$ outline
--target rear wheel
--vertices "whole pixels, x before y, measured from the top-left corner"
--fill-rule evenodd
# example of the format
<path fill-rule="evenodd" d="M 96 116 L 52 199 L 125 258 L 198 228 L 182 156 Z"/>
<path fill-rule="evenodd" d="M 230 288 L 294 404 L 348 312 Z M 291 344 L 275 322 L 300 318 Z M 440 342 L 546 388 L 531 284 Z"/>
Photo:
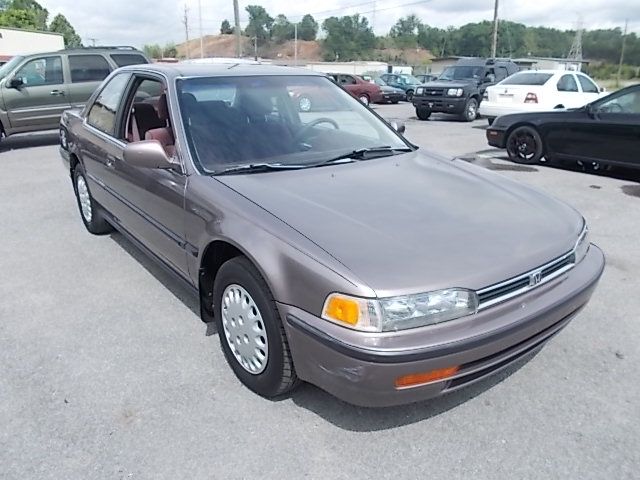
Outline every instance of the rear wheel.
<path fill-rule="evenodd" d="M 474 98 L 470 98 L 466 102 L 464 111 L 462 115 L 464 120 L 468 122 L 474 121 L 478 114 L 477 109 L 478 111 L 478 101 Z"/>
<path fill-rule="evenodd" d="M 113 227 L 105 220 L 102 209 L 95 201 L 91 195 L 85 173 L 82 166 L 79 163 L 74 170 L 73 174 L 74 184 L 74 190 L 76 197 L 82 220 L 87 230 L 91 233 L 97 235 L 105 234 L 113 231 Z"/>
<path fill-rule="evenodd" d="M 431 110 L 425 107 L 417 107 L 416 110 L 416 114 L 419 120 L 428 120 L 431 115 Z"/>
<path fill-rule="evenodd" d="M 537 130 L 529 126 L 522 126 L 514 129 L 509 135 L 507 139 L 506 146 L 508 155 L 511 160 L 517 163 L 526 164 L 533 164 L 538 162 L 541 158 L 543 154 L 543 146 L 541 137 Z"/>
<path fill-rule="evenodd" d="M 237 378 L 249 389 L 262 396 L 269 398 L 283 394 L 295 388 L 299 382 L 295 372 L 287 338 L 273 297 L 265 281 L 259 272 L 246 257 L 236 257 L 223 264 L 215 278 L 213 290 L 214 308 L 214 316 L 224 355 Z"/>
<path fill-rule="evenodd" d="M 366 94 L 362 94 L 359 96 L 359 100 L 365 105 L 368 106 L 370 103 L 370 99 L 368 95 Z"/>

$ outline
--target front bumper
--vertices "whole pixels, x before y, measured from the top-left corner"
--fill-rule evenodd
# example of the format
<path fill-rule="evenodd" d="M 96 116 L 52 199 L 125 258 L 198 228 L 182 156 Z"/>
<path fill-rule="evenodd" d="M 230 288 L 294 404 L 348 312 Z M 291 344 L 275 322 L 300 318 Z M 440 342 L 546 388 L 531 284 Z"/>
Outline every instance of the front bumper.
<path fill-rule="evenodd" d="M 300 378 L 316 385 L 342 400 L 356 405 L 378 407 L 410 403 L 435 397 L 473 383 L 494 373 L 541 347 L 567 324 L 590 299 L 604 268 L 604 255 L 598 247 L 592 245 L 585 259 L 562 276 L 524 294 L 468 317 L 433 326 L 393 333 L 367 334 L 356 332 L 328 322 L 292 306 L 279 304 L 297 373 Z M 397 377 L 446 368 L 458 365 L 459 371 L 453 377 L 414 387 L 398 389 L 394 384 Z"/>
<path fill-rule="evenodd" d="M 418 96 L 414 96 L 412 102 L 415 108 L 424 108 L 428 109 L 432 112 L 441 113 L 460 114 L 464 112 L 465 106 L 468 98 L 463 97 L 438 97 Z"/>
<path fill-rule="evenodd" d="M 490 127 L 486 130 L 486 137 L 489 145 L 494 147 L 501 148 L 506 148 L 506 132 L 503 130 Z"/>
<path fill-rule="evenodd" d="M 397 102 L 405 99 L 406 95 L 405 94 L 395 93 L 383 93 L 380 101 L 385 103 L 390 102 Z"/>

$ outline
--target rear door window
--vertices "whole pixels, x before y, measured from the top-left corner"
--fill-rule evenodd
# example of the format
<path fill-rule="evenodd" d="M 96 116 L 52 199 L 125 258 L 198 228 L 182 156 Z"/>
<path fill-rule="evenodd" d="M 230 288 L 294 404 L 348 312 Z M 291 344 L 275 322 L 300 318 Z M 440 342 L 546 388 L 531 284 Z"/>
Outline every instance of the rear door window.
<path fill-rule="evenodd" d="M 139 54 L 111 54 L 110 57 L 116 64 L 119 67 L 142 64 L 146 64 L 148 63 L 147 59 L 143 56 Z"/>
<path fill-rule="evenodd" d="M 114 136 L 117 116 L 117 110 L 122 98 L 130 77 L 130 73 L 122 73 L 113 77 L 106 85 L 99 94 L 90 108 L 87 118 L 88 123 L 95 128 L 109 135 Z"/>
<path fill-rule="evenodd" d="M 565 74 L 559 79 L 557 86 L 557 90 L 563 92 L 578 92 L 578 88 L 576 80 L 575 81 L 574 75 L 570 74 Z"/>
<path fill-rule="evenodd" d="M 71 79 L 72 83 L 91 82 L 102 81 L 108 76 L 111 70 L 107 61 L 102 55 L 68 55 L 69 63 L 71 74 Z"/>

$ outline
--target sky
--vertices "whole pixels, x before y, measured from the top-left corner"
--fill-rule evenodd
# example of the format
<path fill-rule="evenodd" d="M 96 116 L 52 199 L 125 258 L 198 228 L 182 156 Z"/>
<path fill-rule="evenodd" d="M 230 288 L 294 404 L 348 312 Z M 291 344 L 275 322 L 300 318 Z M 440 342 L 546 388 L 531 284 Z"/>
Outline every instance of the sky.
<path fill-rule="evenodd" d="M 63 13 L 76 29 L 85 44 L 91 44 L 90 38 L 103 45 L 131 45 L 139 47 L 148 43 L 182 42 L 185 38 L 183 20 L 185 3 L 188 8 L 188 20 L 191 38 L 200 37 L 198 3 L 202 4 L 202 30 L 204 34 L 218 34 L 221 21 L 227 19 L 233 24 L 233 0 L 38 0 L 49 10 L 51 19 L 57 13 Z M 441 28 L 492 19 L 494 0 L 375 0 L 320 0 L 292 2 L 288 0 L 240 0 L 242 26 L 246 25 L 247 17 L 244 7 L 250 4 L 260 4 L 274 17 L 282 12 L 292 21 L 298 21 L 305 13 L 312 13 L 319 23 L 327 17 L 359 13 L 367 17 L 378 35 L 385 34 L 399 17 L 415 13 L 427 24 Z M 586 29 L 624 27 L 625 18 L 629 20 L 629 31 L 640 33 L 640 0 L 528 0 L 500 0 L 499 17 L 533 26 L 543 25 L 564 29 L 574 29 L 580 16 Z"/>

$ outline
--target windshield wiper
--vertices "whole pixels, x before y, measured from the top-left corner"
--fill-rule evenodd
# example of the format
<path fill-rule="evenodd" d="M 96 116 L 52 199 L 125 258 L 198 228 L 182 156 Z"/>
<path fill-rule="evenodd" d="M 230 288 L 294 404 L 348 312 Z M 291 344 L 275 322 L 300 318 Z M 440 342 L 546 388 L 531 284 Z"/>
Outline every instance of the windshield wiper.
<path fill-rule="evenodd" d="M 370 158 L 375 158 L 409 152 L 414 150 L 408 147 L 399 148 L 395 148 L 388 146 L 378 146 L 380 147 L 363 148 L 354 150 L 315 164 L 309 165 L 313 167 L 337 163 L 343 160 L 366 160 Z"/>
<path fill-rule="evenodd" d="M 305 166 L 301 165 L 271 164 L 273 163 L 255 163 L 251 164 L 245 164 L 233 166 L 227 168 L 213 173 L 216 176 L 240 173 L 259 173 L 268 171 L 285 170 L 291 170 L 305 168 Z"/>

